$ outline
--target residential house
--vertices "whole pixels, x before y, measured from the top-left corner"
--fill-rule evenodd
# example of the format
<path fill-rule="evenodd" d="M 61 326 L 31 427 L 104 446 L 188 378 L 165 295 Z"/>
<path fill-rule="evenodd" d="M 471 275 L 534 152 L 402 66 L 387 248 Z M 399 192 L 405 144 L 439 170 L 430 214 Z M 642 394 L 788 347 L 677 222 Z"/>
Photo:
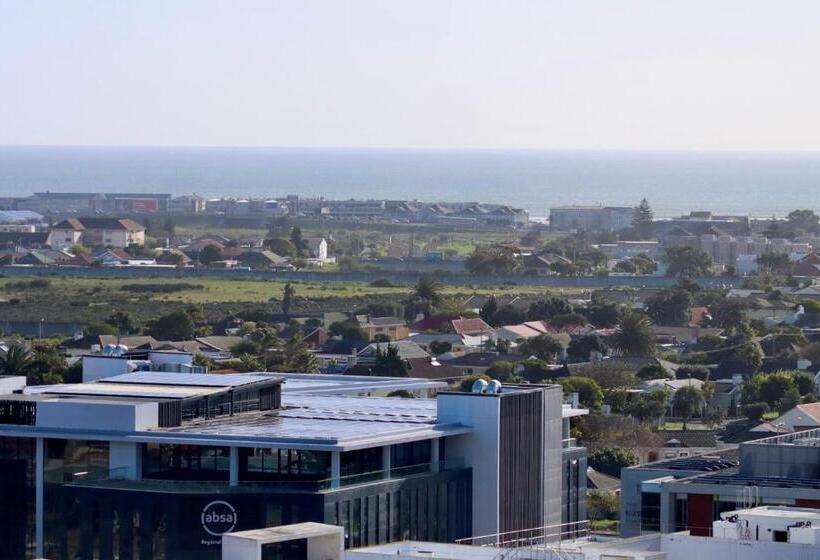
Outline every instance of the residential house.
<path fill-rule="evenodd" d="M 714 452 L 724 446 L 718 441 L 715 430 L 660 430 L 656 433 L 658 438 L 658 442 L 640 442 L 644 444 L 637 446 L 632 450 L 638 458 L 640 464 L 650 463 L 660 460 L 691 457 Z"/>
<path fill-rule="evenodd" d="M 820 402 L 815 403 L 799 404 L 790 410 L 782 414 L 776 419 L 770 422 L 780 433 L 795 432 L 820 427 Z"/>
<path fill-rule="evenodd" d="M 310 258 L 316 259 L 323 262 L 328 260 L 328 248 L 326 239 L 323 237 L 309 237 L 304 239 Z"/>
<path fill-rule="evenodd" d="M 373 317 L 369 315 L 357 315 L 356 318 L 359 326 L 366 335 L 369 341 L 380 335 L 386 336 L 392 341 L 404 339 L 408 337 L 410 333 L 406 323 L 403 319 L 396 317 Z"/>
<path fill-rule="evenodd" d="M 794 266 L 793 273 L 794 276 L 805 277 L 820 277 L 820 256 L 816 253 L 812 253 L 796 262 Z"/>
<path fill-rule="evenodd" d="M 52 227 L 50 241 L 52 247 L 63 247 L 78 244 L 89 246 L 108 246 L 118 248 L 124 248 L 132 245 L 143 246 L 145 242 L 145 227 L 140 224 L 129 219 L 109 218 L 71 218 L 63 220 Z"/>
<path fill-rule="evenodd" d="M 237 256 L 236 259 L 239 264 L 255 269 L 267 269 L 285 266 L 289 263 L 287 259 L 267 250 L 256 250 L 254 251 L 246 251 Z"/>
<path fill-rule="evenodd" d="M 472 352 L 459 356 L 455 356 L 445 360 L 443 356 L 439 358 L 442 363 L 452 366 L 461 370 L 463 376 L 484 374 L 495 361 L 507 361 L 517 363 L 522 362 L 528 358 L 523 356 L 510 354 L 502 355 L 497 352 Z"/>
<path fill-rule="evenodd" d="M 490 340 L 495 330 L 481 318 L 460 318 L 451 321 L 452 329 L 456 334 L 463 335 L 484 337 Z"/>

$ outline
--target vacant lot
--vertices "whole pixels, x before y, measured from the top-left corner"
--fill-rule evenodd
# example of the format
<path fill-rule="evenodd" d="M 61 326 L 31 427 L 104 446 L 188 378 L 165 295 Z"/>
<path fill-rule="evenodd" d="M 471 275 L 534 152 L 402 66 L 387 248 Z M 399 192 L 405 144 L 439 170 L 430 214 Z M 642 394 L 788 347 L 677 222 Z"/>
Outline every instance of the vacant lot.
<path fill-rule="evenodd" d="M 142 322 L 173 310 L 200 304 L 209 320 L 250 309 L 277 312 L 285 283 L 280 281 L 239 280 L 204 278 L 187 281 L 172 278 L 120 279 L 103 279 L 60 277 L 36 278 L 0 278 L 0 317 L 10 321 L 28 321 L 42 318 L 47 321 L 66 322 L 86 322 L 104 319 L 116 310 L 126 311 Z M 352 311 L 369 303 L 399 303 L 409 291 L 409 287 L 374 287 L 364 283 L 342 282 L 292 282 L 296 295 L 293 308 L 295 312 Z M 445 296 L 463 298 L 474 295 L 544 294 L 545 290 L 539 287 L 499 286 L 475 288 L 468 286 L 448 286 L 442 290 Z M 551 290 L 553 294 L 571 295 L 579 290 Z"/>

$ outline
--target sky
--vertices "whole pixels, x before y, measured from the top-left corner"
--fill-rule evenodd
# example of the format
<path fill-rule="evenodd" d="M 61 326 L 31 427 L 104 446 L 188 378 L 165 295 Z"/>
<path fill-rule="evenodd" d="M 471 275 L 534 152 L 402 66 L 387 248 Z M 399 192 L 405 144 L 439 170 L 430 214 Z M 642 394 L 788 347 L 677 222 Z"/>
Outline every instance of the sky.
<path fill-rule="evenodd" d="M 0 145 L 122 145 L 641 150 L 739 150 L 820 151 L 820 2 L 755 0 L 495 0 L 325 0 L 96 0 L 0 0 Z"/>

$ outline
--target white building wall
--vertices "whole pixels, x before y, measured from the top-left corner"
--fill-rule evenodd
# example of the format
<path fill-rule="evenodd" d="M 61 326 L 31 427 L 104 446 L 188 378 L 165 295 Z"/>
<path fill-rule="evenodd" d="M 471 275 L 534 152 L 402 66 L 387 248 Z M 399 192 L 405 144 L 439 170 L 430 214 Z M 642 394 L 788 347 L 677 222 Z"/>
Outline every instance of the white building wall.
<path fill-rule="evenodd" d="M 472 529 L 473 535 L 485 535 L 499 533 L 499 491 L 500 477 L 499 472 L 500 436 L 500 398 L 494 396 L 468 393 L 454 394 L 438 394 L 437 399 L 437 412 L 439 423 L 460 423 L 473 428 L 473 433 L 448 438 L 446 452 L 448 457 L 464 457 L 466 467 L 472 467 L 472 508 L 473 516 Z"/>

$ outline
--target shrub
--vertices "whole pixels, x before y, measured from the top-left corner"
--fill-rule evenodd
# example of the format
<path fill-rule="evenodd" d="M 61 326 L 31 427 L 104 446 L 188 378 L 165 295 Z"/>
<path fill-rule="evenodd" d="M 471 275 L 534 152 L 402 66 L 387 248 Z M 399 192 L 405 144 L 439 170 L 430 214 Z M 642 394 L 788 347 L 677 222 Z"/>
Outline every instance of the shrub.
<path fill-rule="evenodd" d="M 125 291 L 135 293 L 169 293 L 192 290 L 200 290 L 204 289 L 204 286 L 199 284 L 183 283 L 154 283 L 152 284 L 126 284 L 121 287 L 121 291 Z"/>
<path fill-rule="evenodd" d="M 751 403 L 743 406 L 743 413 L 749 420 L 754 421 L 760 421 L 766 413 L 770 411 L 768 404 L 764 402 L 758 402 L 756 403 Z"/>

